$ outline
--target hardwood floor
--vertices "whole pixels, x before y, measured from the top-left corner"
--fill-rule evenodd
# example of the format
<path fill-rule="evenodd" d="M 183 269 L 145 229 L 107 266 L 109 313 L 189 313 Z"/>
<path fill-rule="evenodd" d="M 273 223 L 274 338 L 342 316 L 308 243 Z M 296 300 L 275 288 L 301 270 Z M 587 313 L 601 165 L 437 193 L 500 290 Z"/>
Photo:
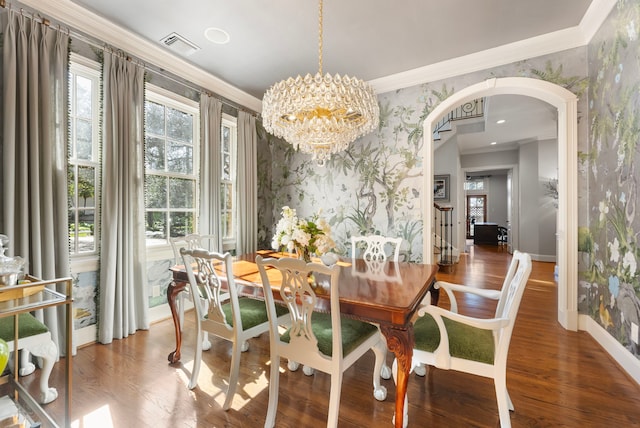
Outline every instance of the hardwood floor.
<path fill-rule="evenodd" d="M 268 335 L 253 339 L 249 352 L 242 354 L 240 381 L 232 409 L 227 412 L 221 410 L 229 367 L 230 345 L 214 338 L 213 348 L 205 353 L 198 387 L 190 392 L 187 385 L 193 351 L 192 317 L 188 316 L 184 334 L 181 364 L 169 365 L 166 356 L 175 347 L 172 320 L 165 320 L 124 340 L 115 341 L 109 345 L 91 345 L 80 349 L 74 358 L 72 422 L 73 427 L 258 427 L 263 425 L 268 401 Z M 564 331 L 556 321 L 557 294 L 553 276 L 553 263 L 534 263 L 513 334 L 508 364 L 507 383 L 515 409 L 511 415 L 512 427 L 621 427 L 640 426 L 640 388 L 587 333 Z M 410 427 L 499 427 L 496 399 L 491 380 L 450 371 L 431 369 L 425 378 L 411 376 L 408 389 Z M 301 371 L 288 373 L 283 362 L 283 373 L 280 378 L 280 397 L 276 427 L 325 427 L 330 377 L 321 373 L 308 378 Z M 394 400 L 394 385 L 392 380 L 383 381 L 389 391 L 386 402 L 378 402 L 372 397 L 371 374 L 374 359 L 372 352 L 344 374 L 339 427 L 390 427 Z M 489 288 L 499 288 L 510 256 L 490 247 L 473 247 L 450 274 L 438 273 L 438 279 Z M 474 299 L 465 301 L 463 309 L 476 314 L 492 315 L 494 308 Z M 63 395 L 62 363 L 57 363 L 50 381 Z M 59 421 L 63 412 L 62 401 L 58 400 L 46 407 Z M 23 379 L 34 388 L 38 376 Z M 448 306 L 447 296 L 442 296 L 440 306 Z"/>

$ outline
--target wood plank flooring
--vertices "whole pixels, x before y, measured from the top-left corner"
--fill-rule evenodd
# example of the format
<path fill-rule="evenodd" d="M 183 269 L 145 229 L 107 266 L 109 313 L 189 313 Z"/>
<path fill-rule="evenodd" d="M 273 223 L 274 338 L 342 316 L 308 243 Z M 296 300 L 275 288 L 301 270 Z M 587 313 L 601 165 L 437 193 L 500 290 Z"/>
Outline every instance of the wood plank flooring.
<path fill-rule="evenodd" d="M 149 331 L 140 331 L 126 339 L 107 345 L 96 344 L 81 348 L 74 358 L 72 427 L 263 427 L 268 399 L 268 335 L 253 339 L 249 352 L 242 354 L 240 381 L 232 408 L 227 413 L 221 410 L 228 374 L 231 347 L 224 341 L 213 339 L 213 349 L 205 352 L 198 387 L 190 392 L 187 387 L 194 350 L 193 316 L 187 314 L 182 353 L 182 364 L 168 365 L 167 355 L 175 347 L 172 320 L 166 320 L 153 325 Z M 640 388 L 587 333 L 564 331 L 556 321 L 557 294 L 553 276 L 553 263 L 534 263 L 534 268 L 525 293 L 513 335 L 509 357 L 507 383 L 515 408 L 511 415 L 512 427 L 623 427 L 640 426 Z M 410 427 L 499 427 L 496 401 L 491 380 L 450 371 L 430 369 L 425 379 L 411 375 L 408 389 Z M 301 371 L 289 373 L 283 362 L 276 427 L 324 427 L 326 423 L 330 377 L 321 373 L 308 378 Z M 383 381 L 389 392 L 386 402 L 378 402 L 372 397 L 371 372 L 374 355 L 370 353 L 344 374 L 339 427 L 391 427 L 395 388 L 392 380 Z M 511 256 L 494 248 L 475 246 L 450 273 L 438 273 L 439 279 L 487 288 L 499 288 Z M 57 364 L 50 383 L 58 388 L 61 398 L 45 407 L 60 421 L 62 417 L 63 377 L 63 362 Z M 491 315 L 495 307 L 473 299 L 465 301 L 462 309 L 476 314 Z M 32 390 L 36 387 L 37 374 L 23 379 Z M 448 307 L 446 296 L 442 296 L 440 306 Z"/>

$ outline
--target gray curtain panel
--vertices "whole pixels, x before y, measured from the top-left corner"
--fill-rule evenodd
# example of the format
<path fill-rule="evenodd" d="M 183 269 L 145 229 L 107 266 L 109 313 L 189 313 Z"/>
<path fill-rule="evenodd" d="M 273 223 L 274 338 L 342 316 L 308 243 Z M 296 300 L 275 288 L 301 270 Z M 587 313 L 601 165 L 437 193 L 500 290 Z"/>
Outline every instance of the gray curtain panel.
<path fill-rule="evenodd" d="M 67 195 L 67 109 L 68 35 L 39 23 L 24 14 L 8 9 L 0 10 L 0 31 L 4 33 L 2 47 L 2 85 L 3 89 L 2 110 L 2 222 L 0 232 L 9 236 L 11 241 L 7 255 L 18 255 L 28 260 L 28 272 L 37 278 L 50 279 L 70 276 L 69 263 Z M 38 314 L 49 328 L 60 353 L 67 349 L 64 325 L 65 313 L 64 308 L 50 308 Z"/>
<path fill-rule="evenodd" d="M 103 123 L 101 240 L 100 249 L 101 253 L 98 336 L 100 343 L 111 343 L 113 339 L 124 338 L 140 329 L 149 329 L 147 288 L 144 210 L 144 67 L 128 60 L 120 53 L 105 51 L 103 77 Z"/>
<path fill-rule="evenodd" d="M 256 251 L 258 235 L 257 214 L 257 136 L 254 116 L 240 110 L 238 117 L 238 141 L 237 164 L 237 211 L 237 254 L 243 254 Z"/>
<path fill-rule="evenodd" d="M 223 251 L 222 238 L 220 230 L 221 217 L 220 210 L 221 164 L 221 142 L 222 102 L 206 94 L 202 94 L 200 103 L 201 119 L 200 164 L 200 206 L 198 230 L 201 235 L 212 235 L 216 237 L 216 251 Z"/>

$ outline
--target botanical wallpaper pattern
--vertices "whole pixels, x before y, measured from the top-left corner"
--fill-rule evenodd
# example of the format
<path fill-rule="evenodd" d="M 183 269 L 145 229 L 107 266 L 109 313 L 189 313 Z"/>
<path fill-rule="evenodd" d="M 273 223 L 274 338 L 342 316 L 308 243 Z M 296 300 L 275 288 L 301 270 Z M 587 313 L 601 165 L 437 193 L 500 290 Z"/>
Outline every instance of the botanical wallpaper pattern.
<path fill-rule="evenodd" d="M 637 343 L 638 333 L 632 329 L 632 323 L 638 326 L 640 322 L 640 289 L 638 268 L 640 221 L 636 216 L 639 199 L 635 165 L 639 161 L 638 146 L 640 138 L 640 44 L 638 40 L 640 21 L 640 1 L 619 0 L 611 15 L 589 45 L 589 151 L 579 154 L 589 182 L 589 197 L 588 226 L 579 229 L 580 270 L 579 311 L 590 315 L 634 355 L 638 357 L 638 346 L 632 339 L 632 332 Z"/>
<path fill-rule="evenodd" d="M 422 214 L 424 209 L 422 176 L 423 122 L 430 112 L 442 101 L 458 90 L 493 77 L 519 76 L 543 79 L 556 83 L 581 96 L 586 92 L 588 81 L 586 74 L 586 47 L 528 60 L 474 73 L 416 86 L 378 95 L 380 107 L 380 126 L 376 131 L 353 142 L 345 152 L 333 156 L 325 167 L 319 167 L 306 155 L 295 153 L 289 145 L 261 131 L 262 142 L 259 146 L 259 184 L 263 197 L 261 204 L 259 246 L 269 248 L 272 229 L 281 207 L 287 205 L 297 209 L 303 217 L 322 211 L 322 215 L 330 222 L 339 253 L 349 253 L 350 236 L 375 233 L 404 238 L 402 250 L 406 260 L 417 262 L 422 261 Z M 586 148 L 587 123 L 583 119 L 578 130 Z M 579 115 L 586 110 L 586 100 L 579 101 Z"/>
<path fill-rule="evenodd" d="M 270 162 L 261 162 L 260 185 L 266 190 L 261 201 L 261 244 L 267 248 L 274 221 L 282 205 L 294 207 L 305 216 L 321 210 L 332 225 L 341 253 L 348 251 L 348 240 L 352 234 L 377 233 L 403 237 L 407 259 L 420 262 L 422 256 L 422 181 L 421 149 L 423 145 L 422 122 L 437 104 L 456 91 L 491 77 L 523 76 L 544 79 L 564 87 L 578 95 L 578 123 L 579 175 L 578 179 L 579 253 L 579 312 L 590 316 L 603 327 L 632 354 L 638 357 L 637 332 L 631 326 L 640 324 L 640 272 L 638 268 L 640 221 L 635 215 L 639 199 L 635 165 L 639 161 L 638 146 L 640 138 L 640 1 L 619 0 L 610 15 L 588 46 L 457 77 L 379 95 L 381 117 L 379 130 L 352 143 L 347 151 L 335 157 L 323 168 L 316 167 L 308 156 L 293 153 L 289 145 L 261 133 L 260 158 L 269 158 Z"/>

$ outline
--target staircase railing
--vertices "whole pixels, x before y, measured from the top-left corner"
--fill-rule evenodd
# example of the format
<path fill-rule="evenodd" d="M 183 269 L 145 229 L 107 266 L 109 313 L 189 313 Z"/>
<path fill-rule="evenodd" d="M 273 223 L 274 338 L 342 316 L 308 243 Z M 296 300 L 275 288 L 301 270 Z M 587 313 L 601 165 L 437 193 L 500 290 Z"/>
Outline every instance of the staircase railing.
<path fill-rule="evenodd" d="M 451 122 L 458 120 L 460 120 L 481 117 L 484 115 L 484 98 L 479 98 L 463 104 L 451 111 L 446 115 L 435 125 L 433 133 L 434 140 L 439 140 L 441 131 L 442 132 L 451 130 Z"/>
<path fill-rule="evenodd" d="M 450 271 L 455 262 L 453 255 L 453 246 L 451 243 L 452 238 L 453 220 L 452 214 L 453 208 L 452 206 L 443 207 L 434 202 L 435 212 L 435 223 L 439 238 L 435 243 L 436 247 L 439 251 L 439 257 L 437 263 L 444 271 Z"/>

